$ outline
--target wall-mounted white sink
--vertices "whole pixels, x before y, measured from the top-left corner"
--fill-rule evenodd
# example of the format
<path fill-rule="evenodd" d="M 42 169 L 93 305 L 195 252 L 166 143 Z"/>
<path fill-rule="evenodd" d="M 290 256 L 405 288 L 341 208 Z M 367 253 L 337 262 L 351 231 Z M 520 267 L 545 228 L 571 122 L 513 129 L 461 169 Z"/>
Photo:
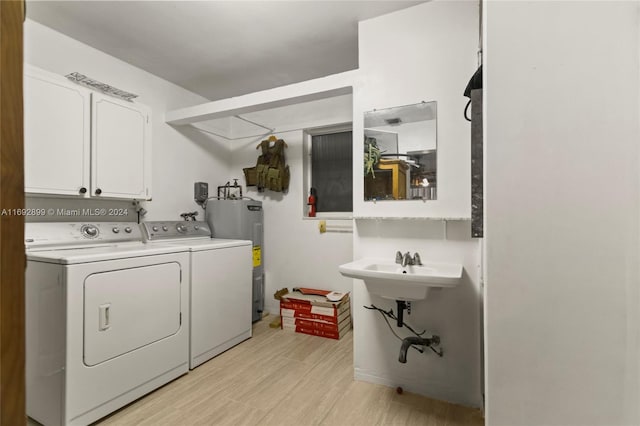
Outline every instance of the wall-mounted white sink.
<path fill-rule="evenodd" d="M 339 270 L 342 275 L 363 280 L 369 292 L 388 299 L 409 301 L 414 300 L 421 300 L 426 298 L 429 289 L 433 287 L 453 287 L 457 285 L 462 277 L 463 269 L 462 265 L 445 263 L 423 262 L 423 265 L 408 265 L 403 267 L 392 260 L 373 258 L 364 258 L 346 264 L 340 265 Z"/>

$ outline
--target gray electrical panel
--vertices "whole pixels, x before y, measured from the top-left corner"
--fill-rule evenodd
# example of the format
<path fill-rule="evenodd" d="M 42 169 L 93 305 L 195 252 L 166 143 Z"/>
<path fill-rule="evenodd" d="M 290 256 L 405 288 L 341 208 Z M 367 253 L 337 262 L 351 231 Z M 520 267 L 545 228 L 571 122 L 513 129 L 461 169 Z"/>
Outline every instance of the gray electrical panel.
<path fill-rule="evenodd" d="M 264 308 L 264 256 L 263 233 L 263 217 L 262 202 L 245 199 L 209 199 L 206 208 L 206 220 L 210 227 L 214 238 L 221 238 L 251 240 L 253 244 L 253 295 L 252 322 L 257 321 L 261 319 Z"/>
<path fill-rule="evenodd" d="M 204 182 L 195 182 L 194 185 L 194 198 L 196 202 L 200 205 L 202 205 L 208 198 L 209 197 L 208 192 L 208 183 Z"/>

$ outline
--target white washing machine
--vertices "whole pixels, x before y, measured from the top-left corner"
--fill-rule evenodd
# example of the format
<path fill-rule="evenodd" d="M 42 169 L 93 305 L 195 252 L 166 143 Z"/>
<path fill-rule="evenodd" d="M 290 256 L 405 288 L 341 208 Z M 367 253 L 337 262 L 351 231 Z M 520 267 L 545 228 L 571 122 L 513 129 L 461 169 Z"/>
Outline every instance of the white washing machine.
<path fill-rule="evenodd" d="M 252 336 L 252 273 L 253 269 L 252 250 L 252 242 L 247 240 L 212 239 L 210 229 L 206 222 L 184 221 L 160 221 L 142 223 L 147 242 L 151 243 L 172 244 L 188 249 L 190 253 L 190 350 L 189 361 L 192 369 Z"/>
<path fill-rule="evenodd" d="M 133 223 L 26 223 L 25 230 L 27 252 L 26 289 L 26 331 L 27 415 L 45 425 L 86 425 L 108 414 L 166 383 L 188 372 L 188 310 L 189 254 L 183 246 L 144 245 L 139 225 Z"/>

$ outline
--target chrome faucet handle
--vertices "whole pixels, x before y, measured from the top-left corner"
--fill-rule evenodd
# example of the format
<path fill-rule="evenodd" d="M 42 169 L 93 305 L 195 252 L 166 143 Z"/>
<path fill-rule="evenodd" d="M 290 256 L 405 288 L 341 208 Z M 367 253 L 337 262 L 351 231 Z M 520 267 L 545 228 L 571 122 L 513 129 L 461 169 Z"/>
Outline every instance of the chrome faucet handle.
<path fill-rule="evenodd" d="M 395 259 L 395 263 L 402 264 L 403 258 L 402 252 L 398 251 L 396 253 Z"/>
<path fill-rule="evenodd" d="M 402 263 L 401 264 L 403 267 L 408 265 L 412 265 L 413 264 L 413 260 L 410 254 L 410 252 L 406 252 L 408 253 L 405 253 L 402 259 Z"/>
<path fill-rule="evenodd" d="M 419 254 L 416 252 L 413 257 L 413 264 L 416 265 L 422 265 L 421 259 Z"/>

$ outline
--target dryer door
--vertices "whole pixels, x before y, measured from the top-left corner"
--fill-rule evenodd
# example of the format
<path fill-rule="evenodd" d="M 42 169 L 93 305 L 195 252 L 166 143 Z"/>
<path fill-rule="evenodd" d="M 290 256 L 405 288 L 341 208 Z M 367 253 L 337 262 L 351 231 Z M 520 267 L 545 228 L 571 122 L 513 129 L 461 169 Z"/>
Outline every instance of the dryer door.
<path fill-rule="evenodd" d="M 88 366 L 93 366 L 175 334 L 181 327 L 180 296 L 181 272 L 179 263 L 172 262 L 133 268 L 90 274 L 84 281 L 84 363 Z"/>

